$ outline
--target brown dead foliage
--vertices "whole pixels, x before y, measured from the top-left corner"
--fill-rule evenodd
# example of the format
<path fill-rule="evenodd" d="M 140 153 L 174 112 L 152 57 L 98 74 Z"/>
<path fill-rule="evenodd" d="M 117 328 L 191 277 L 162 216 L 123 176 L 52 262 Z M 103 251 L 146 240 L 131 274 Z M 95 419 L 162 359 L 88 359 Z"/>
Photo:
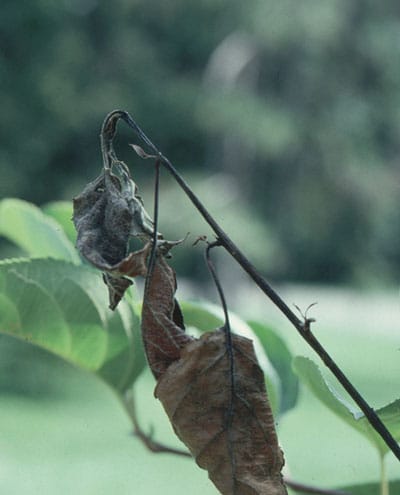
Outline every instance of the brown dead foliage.
<path fill-rule="evenodd" d="M 283 484 L 281 472 L 284 463 L 283 456 L 278 444 L 272 413 L 267 398 L 263 373 L 258 364 L 251 340 L 233 334 L 234 376 L 233 389 L 231 385 L 231 365 L 226 346 L 225 333 L 222 329 L 205 334 L 199 339 L 190 343 L 182 350 L 180 359 L 174 362 L 159 379 L 155 393 L 162 403 L 178 436 L 187 446 L 195 458 L 199 466 L 208 470 L 210 478 L 222 494 L 231 495 L 286 495 L 287 491 Z"/>
<path fill-rule="evenodd" d="M 136 194 L 136 187 L 130 177 L 126 167 L 122 162 L 117 162 L 114 167 L 117 173 L 113 173 L 110 168 L 104 169 L 101 175 L 87 185 L 79 196 L 74 198 L 73 203 L 74 212 L 73 219 L 77 232 L 77 247 L 82 256 L 94 266 L 103 271 L 103 278 L 109 289 L 110 308 L 115 309 L 126 290 L 133 282 L 125 277 L 133 277 L 137 275 L 146 276 L 145 262 L 149 249 L 148 245 L 134 253 L 128 254 L 128 246 L 130 238 L 134 236 L 148 241 L 151 237 L 153 232 L 153 225 L 144 209 L 140 199 Z"/>
<path fill-rule="evenodd" d="M 152 274 L 147 280 L 142 311 L 142 331 L 145 349 L 149 365 L 158 381 L 155 394 L 162 403 L 177 435 L 187 446 L 200 467 L 208 470 L 210 478 L 223 495 L 287 495 L 281 473 L 284 462 L 278 443 L 272 414 L 267 397 L 263 373 L 257 361 L 251 340 L 233 334 L 232 353 L 228 352 L 225 329 L 221 329 L 205 334 L 199 339 L 194 339 L 185 334 L 179 309 L 174 297 L 176 289 L 175 273 L 159 250 Z"/>
<path fill-rule="evenodd" d="M 142 335 L 146 354 L 149 365 L 155 377 L 159 378 L 166 370 L 171 363 L 179 359 L 181 350 L 185 345 L 193 339 L 184 332 L 183 320 L 179 306 L 175 299 L 176 283 L 175 272 L 168 264 L 162 252 L 158 250 L 152 272 L 146 282 L 142 311 Z"/>
<path fill-rule="evenodd" d="M 175 244 L 161 240 L 162 236 L 154 232 L 154 226 L 146 212 L 125 164 L 117 160 L 112 145 L 118 119 L 127 115 L 117 110 L 107 117 L 102 130 L 102 144 L 104 167 L 100 176 L 86 186 L 82 193 L 75 198 L 73 219 L 77 232 L 77 246 L 82 256 L 102 272 L 109 291 L 110 308 L 114 309 L 132 282 L 128 277 L 146 276 L 142 315 L 142 333 L 146 355 L 151 369 L 158 382 L 154 393 L 162 403 L 178 436 L 187 446 L 201 468 L 207 469 L 211 480 L 223 495 L 288 495 L 280 474 L 284 461 L 278 443 L 273 418 L 266 391 L 263 372 L 258 364 L 251 340 L 235 335 L 228 339 L 225 327 L 205 334 L 197 340 L 185 334 L 182 314 L 175 298 L 176 286 L 175 273 L 166 260 L 166 253 Z M 139 238 L 146 245 L 141 249 L 129 254 L 129 242 L 131 237 Z M 154 158 L 136 146 L 135 151 L 143 158 Z M 154 254 L 150 256 L 151 247 L 157 243 Z"/>

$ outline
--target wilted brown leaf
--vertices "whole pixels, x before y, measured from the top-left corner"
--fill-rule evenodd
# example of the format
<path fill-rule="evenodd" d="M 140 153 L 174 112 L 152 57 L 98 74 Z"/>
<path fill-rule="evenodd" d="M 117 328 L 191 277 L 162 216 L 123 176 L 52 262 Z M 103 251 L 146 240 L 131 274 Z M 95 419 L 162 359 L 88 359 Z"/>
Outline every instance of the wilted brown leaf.
<path fill-rule="evenodd" d="M 225 333 L 222 329 L 204 335 L 199 339 L 188 343 L 181 351 L 181 357 L 170 365 L 159 379 L 155 393 L 162 403 L 178 436 L 187 446 L 195 458 L 199 466 L 208 470 L 210 478 L 222 494 L 231 495 L 287 495 L 282 479 L 281 470 L 284 463 L 283 456 L 278 444 L 273 418 L 266 393 L 263 373 L 257 362 L 251 340 L 233 334 L 233 352 L 234 366 L 233 371 L 226 345 Z"/>
<path fill-rule="evenodd" d="M 142 335 L 146 354 L 149 365 L 155 377 L 159 378 L 173 361 L 179 359 L 181 350 L 185 345 L 193 339 L 184 332 L 183 320 L 178 303 L 175 299 L 176 283 L 175 272 L 167 263 L 161 249 L 158 249 L 152 274 L 147 279 L 144 295 L 142 311 Z"/>

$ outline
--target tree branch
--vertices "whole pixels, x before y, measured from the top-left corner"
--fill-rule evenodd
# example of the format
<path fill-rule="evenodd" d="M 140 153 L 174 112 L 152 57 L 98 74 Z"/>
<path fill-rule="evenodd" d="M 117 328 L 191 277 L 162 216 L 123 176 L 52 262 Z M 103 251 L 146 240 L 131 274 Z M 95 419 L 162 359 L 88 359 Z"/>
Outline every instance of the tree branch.
<path fill-rule="evenodd" d="M 133 427 L 133 435 L 137 437 L 147 448 L 149 450 L 154 453 L 167 453 L 192 458 L 192 455 L 187 451 L 170 447 L 152 439 L 152 433 L 146 433 L 140 425 L 137 417 L 133 389 L 123 396 L 119 396 L 120 399 L 131 420 Z"/>
<path fill-rule="evenodd" d="M 136 134 L 160 160 L 162 164 L 175 179 L 216 235 L 218 243 L 224 247 L 256 284 L 271 300 L 281 311 L 293 325 L 301 336 L 313 349 L 338 380 L 359 407 L 373 428 L 380 436 L 400 462 L 400 447 L 379 417 L 364 399 L 312 333 L 310 327 L 310 320 L 301 321 L 263 277 L 237 246 L 233 242 L 211 215 L 190 187 L 168 159 L 157 148 L 145 134 L 126 111 L 116 110 L 107 115 L 102 128 L 107 128 L 107 123 L 111 122 L 109 138 L 111 144 L 116 128 L 116 123 L 119 118 L 123 120 L 134 130 Z M 103 149 L 103 153 L 113 154 L 112 144 L 107 150 Z"/>

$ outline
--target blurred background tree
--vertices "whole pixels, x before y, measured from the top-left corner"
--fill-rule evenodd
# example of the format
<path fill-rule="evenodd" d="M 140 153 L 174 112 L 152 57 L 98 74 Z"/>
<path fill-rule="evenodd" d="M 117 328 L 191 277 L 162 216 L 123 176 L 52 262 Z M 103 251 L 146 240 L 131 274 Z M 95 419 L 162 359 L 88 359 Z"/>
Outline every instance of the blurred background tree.
<path fill-rule="evenodd" d="M 196 0 L 113 0 L 36 0 L 29 2 L 3 1 L 0 19 L 0 65 L 3 117 L 0 122 L 0 196 L 17 196 L 39 204 L 58 199 L 71 199 L 100 169 L 98 133 L 104 115 L 118 106 L 129 111 L 169 158 L 177 165 L 237 241 L 246 240 L 254 262 L 276 280 L 362 284 L 398 282 L 400 271 L 400 224 L 396 221 L 399 192 L 400 67 L 397 61 L 400 48 L 400 7 L 397 1 L 349 0 Z M 165 216 L 166 231 L 202 233 L 200 227 L 187 225 L 184 210 Z M 137 159 L 125 144 L 133 140 L 128 130 L 121 129 L 120 154 L 129 164 Z M 139 185 L 149 183 L 149 173 L 143 165 L 132 170 Z M 182 255 L 181 264 L 187 275 L 197 270 L 189 256 Z"/>

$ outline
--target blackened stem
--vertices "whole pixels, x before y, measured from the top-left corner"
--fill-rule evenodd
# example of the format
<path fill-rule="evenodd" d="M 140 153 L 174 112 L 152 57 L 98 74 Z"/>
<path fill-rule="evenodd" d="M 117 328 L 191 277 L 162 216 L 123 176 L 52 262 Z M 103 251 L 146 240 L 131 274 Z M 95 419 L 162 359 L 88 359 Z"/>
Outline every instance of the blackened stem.
<path fill-rule="evenodd" d="M 224 315 L 225 322 L 224 327 L 229 335 L 227 337 L 227 343 L 231 350 L 232 348 L 232 342 L 231 337 L 229 315 L 226 300 L 222 286 L 218 276 L 214 265 L 211 259 L 210 251 L 221 244 L 217 241 L 207 245 L 205 256 L 207 265 L 217 289 L 218 294 L 220 298 L 221 303 Z"/>
<path fill-rule="evenodd" d="M 364 399 L 323 347 L 311 331 L 309 322 L 304 322 L 299 319 L 277 293 L 261 275 L 254 266 L 234 243 L 213 218 L 195 194 L 173 166 L 169 160 L 160 154 L 163 164 L 173 176 L 197 209 L 215 233 L 218 241 L 238 263 L 256 284 L 271 300 L 275 304 L 294 326 L 302 337 L 314 350 L 319 356 L 324 363 L 331 371 L 359 407 L 371 425 L 384 441 L 400 462 L 400 447 L 388 430 L 379 417 Z"/>
<path fill-rule="evenodd" d="M 157 252 L 158 227 L 159 207 L 159 189 L 160 167 L 160 162 L 157 158 L 155 165 L 154 191 L 154 197 L 153 220 L 153 232 L 152 247 L 148 267 L 148 271 L 146 279 L 146 284 L 150 279 L 152 275 L 154 268 Z"/>
<path fill-rule="evenodd" d="M 110 144 L 115 134 L 117 120 L 121 118 L 134 130 L 136 134 L 160 160 L 163 165 L 175 179 L 199 212 L 215 233 L 219 244 L 224 247 L 256 284 L 271 300 L 281 311 L 293 325 L 301 336 L 315 351 L 359 407 L 371 425 L 400 462 L 400 447 L 389 431 L 376 413 L 363 398 L 312 333 L 310 327 L 310 320 L 301 321 L 263 277 L 219 225 L 211 215 L 190 187 L 168 159 L 160 152 L 127 112 L 119 110 L 115 110 L 106 117 L 102 130 L 102 136 L 106 135 Z"/>
<path fill-rule="evenodd" d="M 234 398 L 237 394 L 235 384 L 235 366 L 234 353 L 230 323 L 228 309 L 223 289 L 221 284 L 215 267 L 211 259 L 210 253 L 211 249 L 220 245 L 218 241 L 207 245 L 205 256 L 207 265 L 217 289 L 220 299 L 224 314 L 225 323 L 223 328 L 225 335 L 226 348 L 229 365 L 230 395 L 229 405 L 226 416 L 226 425 L 228 437 L 229 438 L 228 447 L 231 464 L 235 473 L 236 470 L 236 464 L 235 453 L 232 447 L 233 443 L 232 432 L 232 424 L 234 417 Z"/>

